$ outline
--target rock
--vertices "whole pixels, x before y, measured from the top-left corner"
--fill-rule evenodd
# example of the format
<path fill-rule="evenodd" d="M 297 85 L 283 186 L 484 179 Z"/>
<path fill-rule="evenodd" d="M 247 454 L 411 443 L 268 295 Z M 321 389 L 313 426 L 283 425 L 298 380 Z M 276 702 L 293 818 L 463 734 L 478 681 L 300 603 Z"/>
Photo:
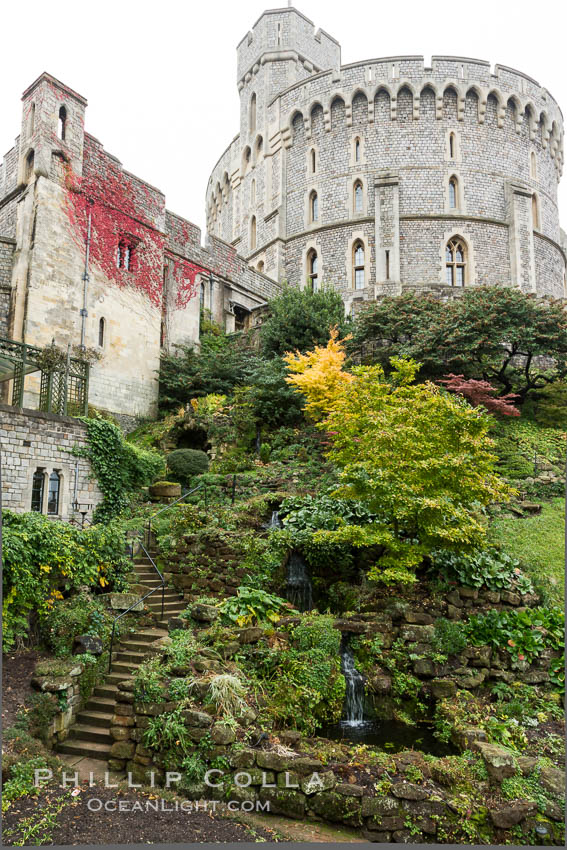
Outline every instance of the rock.
<path fill-rule="evenodd" d="M 368 829 L 363 829 L 361 832 L 362 837 L 367 841 L 374 843 L 390 843 L 392 837 L 390 832 L 379 831 L 375 831 Z"/>
<path fill-rule="evenodd" d="M 462 676 L 458 681 L 459 687 L 463 689 L 473 689 L 483 684 L 488 675 L 488 669 L 478 669 L 477 671 L 467 676 Z"/>
<path fill-rule="evenodd" d="M 363 622 L 359 621 L 345 619 L 335 620 L 333 624 L 334 628 L 338 629 L 341 633 L 364 634 L 367 630 L 367 624 Z"/>
<path fill-rule="evenodd" d="M 250 627 L 240 631 L 238 637 L 239 643 L 243 645 L 257 643 L 263 635 L 263 629 L 259 627 Z"/>
<path fill-rule="evenodd" d="M 125 766 L 125 761 L 117 759 L 111 758 L 108 761 L 108 770 L 118 772 L 122 772 Z"/>
<path fill-rule="evenodd" d="M 540 514 L 542 510 L 542 504 L 532 503 L 527 501 L 523 501 L 519 504 L 523 512 L 528 514 L 535 515 Z"/>
<path fill-rule="evenodd" d="M 545 683 L 549 681 L 549 672 L 541 670 L 539 671 L 528 671 L 519 675 L 519 677 L 524 683 L 532 685 Z"/>
<path fill-rule="evenodd" d="M 500 592 L 488 590 L 484 590 L 482 594 L 483 599 L 487 602 L 493 604 L 497 604 L 501 601 L 501 596 Z"/>
<path fill-rule="evenodd" d="M 546 816 L 555 821 L 560 822 L 564 822 L 564 806 L 561 806 L 554 802 L 550 801 L 546 801 L 544 807 L 544 812 Z"/>
<path fill-rule="evenodd" d="M 538 759 L 536 758 L 524 756 L 519 756 L 516 760 L 518 768 L 519 768 L 523 776 L 527 776 L 532 773 L 538 763 Z"/>
<path fill-rule="evenodd" d="M 58 692 L 70 689 L 74 684 L 74 680 L 68 677 L 40 677 L 34 676 L 31 681 L 32 686 L 45 692 Z"/>
<path fill-rule="evenodd" d="M 479 594 L 479 590 L 477 588 L 473 588 L 466 586 L 460 586 L 459 589 L 459 595 L 461 599 L 469 599 L 474 600 L 478 599 Z"/>
<path fill-rule="evenodd" d="M 507 591 L 503 591 L 501 594 L 501 601 L 510 605 L 517 606 L 521 604 L 521 597 L 519 594 Z"/>
<path fill-rule="evenodd" d="M 447 615 L 448 619 L 453 620 L 461 620 L 461 611 L 455 606 L 451 604 L 448 604 L 447 609 Z"/>
<path fill-rule="evenodd" d="M 377 815 L 388 815 L 398 811 L 400 803 L 394 798 L 389 796 L 369 797 L 365 796 L 362 800 L 362 807 L 361 809 L 363 817 Z"/>
<path fill-rule="evenodd" d="M 228 641 L 221 649 L 221 653 L 222 657 L 226 659 L 234 656 L 240 649 L 240 643 L 237 641 Z"/>
<path fill-rule="evenodd" d="M 494 782 L 499 783 L 504 779 L 513 776 L 516 771 L 515 757 L 512 753 L 500 746 L 483 741 L 475 741 L 473 745 L 473 749 L 477 750 L 481 755 L 486 765 L 489 776 Z"/>
<path fill-rule="evenodd" d="M 460 597 L 459 591 L 454 590 L 446 595 L 447 602 L 453 606 L 458 608 L 462 607 L 462 601 Z"/>
<path fill-rule="evenodd" d="M 111 746 L 109 758 L 128 759 L 133 758 L 135 751 L 135 745 L 133 742 L 123 741 L 117 741 Z"/>
<path fill-rule="evenodd" d="M 213 718 L 205 712 L 192 709 L 186 709 L 181 712 L 181 715 L 186 725 L 190 726 L 207 728 L 211 726 L 213 722 Z"/>
<path fill-rule="evenodd" d="M 136 703 L 134 706 L 135 713 L 140 715 L 147 716 L 157 716 L 165 712 L 165 702 L 159 703 Z"/>
<path fill-rule="evenodd" d="M 434 637 L 434 627 L 430 625 L 423 626 L 415 625 L 403 625 L 400 630 L 400 635 L 401 639 L 408 642 L 431 643 Z"/>
<path fill-rule="evenodd" d="M 299 774 L 293 771 L 285 771 L 277 774 L 277 786 L 281 788 L 293 789 L 300 790 L 301 778 Z"/>
<path fill-rule="evenodd" d="M 124 611 L 130 609 L 137 612 L 143 610 L 143 603 L 140 602 L 140 595 L 132 593 L 109 593 L 111 594 L 104 594 L 109 598 L 110 606 L 113 610 Z"/>
<path fill-rule="evenodd" d="M 74 638 L 73 651 L 74 654 L 80 654 L 89 653 L 96 656 L 101 655 L 104 648 L 102 639 L 98 637 L 89 635 L 81 635 Z"/>
<path fill-rule="evenodd" d="M 367 822 L 367 828 L 375 830 L 385 830 L 389 831 L 401 829 L 404 827 L 404 818 L 399 816 L 371 816 Z"/>
<path fill-rule="evenodd" d="M 392 835 L 393 841 L 396 843 L 405 843 L 422 844 L 422 836 L 418 834 L 414 834 L 408 829 L 404 829 L 395 831 Z"/>
<path fill-rule="evenodd" d="M 269 803 L 270 808 L 269 811 L 274 814 L 280 814 L 299 819 L 304 818 L 305 808 L 305 796 L 298 791 L 281 789 L 265 788 L 261 788 L 259 794 L 259 798 L 262 803 Z"/>
<path fill-rule="evenodd" d="M 292 769 L 304 775 L 314 772 L 319 772 L 323 770 L 323 766 L 320 760 L 309 757 L 301 757 L 293 759 L 291 762 Z"/>
<path fill-rule="evenodd" d="M 321 792 L 317 794 L 309 800 L 309 804 L 315 813 L 328 820 L 336 822 L 343 822 L 347 824 L 360 826 L 362 822 L 361 813 L 361 802 L 359 799 L 338 794 L 333 790 Z"/>
<path fill-rule="evenodd" d="M 246 727 L 253 723 L 257 718 L 258 715 L 256 711 L 249 706 L 244 706 L 246 707 L 242 708 L 240 716 L 238 718 L 238 722 L 241 726 Z"/>
<path fill-rule="evenodd" d="M 405 613 L 405 618 L 406 622 L 410 624 L 421 625 L 431 625 L 434 621 L 433 617 L 429 614 L 421 612 L 414 612 L 410 611 Z"/>
<path fill-rule="evenodd" d="M 301 789 L 305 794 L 310 795 L 318 792 L 327 791 L 335 787 L 336 782 L 336 778 L 332 771 L 327 771 L 322 773 L 314 773 L 305 778 L 301 782 Z"/>
<path fill-rule="evenodd" d="M 193 619 L 199 622 L 210 623 L 214 622 L 219 617 L 219 610 L 214 606 L 201 603 L 195 603 L 191 608 L 191 615 Z"/>
<path fill-rule="evenodd" d="M 213 726 L 211 733 L 212 741 L 216 744 L 224 746 L 233 743 L 236 739 L 235 731 L 231 727 L 226 724 L 221 722 L 217 722 Z"/>
<path fill-rule="evenodd" d="M 347 796 L 357 797 L 362 798 L 364 791 L 364 787 L 355 784 L 345 783 L 337 783 L 334 788 L 335 792 Z"/>
<path fill-rule="evenodd" d="M 413 661 L 413 670 L 417 677 L 430 678 L 436 676 L 439 671 L 439 665 L 435 664 L 430 658 L 423 658 Z"/>
<path fill-rule="evenodd" d="M 434 699 L 439 700 L 452 697 L 456 693 L 457 687 L 456 682 L 450 679 L 439 678 L 437 679 L 433 679 L 431 683 L 431 691 Z"/>
<path fill-rule="evenodd" d="M 468 647 L 465 653 L 467 658 L 471 660 L 472 666 L 477 667 L 486 668 L 490 667 L 492 651 L 491 647 L 487 646 L 479 646 L 475 647 Z"/>
<path fill-rule="evenodd" d="M 495 809 L 490 809 L 489 812 L 492 821 L 497 828 L 504 829 L 508 829 L 518 824 L 527 817 L 537 812 L 537 806 L 534 801 L 515 801 L 505 806 Z"/>
<path fill-rule="evenodd" d="M 300 732 L 296 730 L 285 730 L 277 733 L 281 742 L 289 746 L 293 746 L 297 744 L 300 740 L 301 736 Z"/>
<path fill-rule="evenodd" d="M 256 756 L 256 762 L 260 768 L 261 767 L 279 772 L 297 768 L 295 766 L 298 760 L 288 756 L 282 756 L 273 751 L 259 751 Z M 317 768 L 322 769 L 321 763 L 317 762 Z"/>
<path fill-rule="evenodd" d="M 112 718 L 112 725 L 116 726 L 127 727 L 131 727 L 135 726 L 136 722 L 134 717 L 115 714 Z"/>
<path fill-rule="evenodd" d="M 412 800 L 419 801 L 427 799 L 430 795 L 430 792 L 420 786 L 406 782 L 400 782 L 393 785 L 390 792 L 396 797 L 400 799 Z"/>
<path fill-rule="evenodd" d="M 241 787 L 247 787 L 250 785 L 259 785 L 266 787 L 275 785 L 276 779 L 274 772 L 270 771 L 264 771 L 255 767 L 251 767 L 234 774 L 234 778 Z"/>
<path fill-rule="evenodd" d="M 452 742 L 461 750 L 468 750 L 473 749 L 473 746 L 477 741 L 484 742 L 488 739 L 486 733 L 483 729 L 475 727 L 468 727 L 461 730 L 453 730 L 451 737 Z"/>
<path fill-rule="evenodd" d="M 390 676 L 383 674 L 370 675 L 367 681 L 368 689 L 377 696 L 383 696 L 389 693 L 392 685 L 392 681 Z"/>
<path fill-rule="evenodd" d="M 180 617 L 173 617 L 169 618 L 167 626 L 168 627 L 168 631 L 181 630 L 185 629 L 188 624 L 188 620 Z"/>
<path fill-rule="evenodd" d="M 131 716 L 134 714 L 134 710 L 133 705 L 126 703 L 117 703 L 114 710 L 116 715 Z"/>
<path fill-rule="evenodd" d="M 204 728 L 200 727 L 188 727 L 188 735 L 192 741 L 198 743 L 208 734 L 208 730 Z"/>
<path fill-rule="evenodd" d="M 555 767 L 549 766 L 542 766 L 540 773 L 540 781 L 544 788 L 552 794 L 558 797 L 564 797 L 565 795 L 566 786 L 565 773 L 561 770 Z"/>
<path fill-rule="evenodd" d="M 256 762 L 256 752 L 248 747 L 241 749 L 232 749 L 228 758 L 231 767 L 253 767 Z"/>

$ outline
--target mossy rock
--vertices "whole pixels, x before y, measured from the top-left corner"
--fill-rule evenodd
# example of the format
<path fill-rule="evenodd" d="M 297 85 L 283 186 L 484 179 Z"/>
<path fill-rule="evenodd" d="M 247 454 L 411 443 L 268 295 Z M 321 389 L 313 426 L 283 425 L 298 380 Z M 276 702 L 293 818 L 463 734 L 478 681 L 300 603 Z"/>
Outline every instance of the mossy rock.
<path fill-rule="evenodd" d="M 314 795 L 310 800 L 310 805 L 314 812 L 325 819 L 336 822 L 342 822 L 349 825 L 358 826 L 362 824 L 361 805 L 360 799 L 353 797 L 347 797 L 332 790 L 328 790 Z"/>

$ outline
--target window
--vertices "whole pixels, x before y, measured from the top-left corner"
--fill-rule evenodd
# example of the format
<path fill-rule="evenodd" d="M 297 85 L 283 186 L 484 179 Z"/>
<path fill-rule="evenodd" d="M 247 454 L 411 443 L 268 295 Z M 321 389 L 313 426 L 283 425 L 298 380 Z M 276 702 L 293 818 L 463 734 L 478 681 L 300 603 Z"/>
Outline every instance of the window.
<path fill-rule="evenodd" d="M 165 343 L 166 327 L 165 322 L 166 321 L 162 320 L 160 326 L 160 348 L 164 349 Z"/>
<path fill-rule="evenodd" d="M 449 136 L 449 155 L 451 160 L 454 160 L 456 155 L 456 139 L 455 135 L 452 131 Z"/>
<path fill-rule="evenodd" d="M 466 250 L 464 242 L 459 237 L 455 237 L 448 242 L 445 252 L 446 272 L 446 281 L 447 285 L 452 286 L 463 287 L 465 283 L 466 255 Z"/>
<path fill-rule="evenodd" d="M 101 317 L 99 321 L 98 338 L 98 346 L 102 348 L 104 346 L 105 336 L 105 319 Z"/>
<path fill-rule="evenodd" d="M 254 179 L 251 181 L 250 196 L 250 202 L 253 206 L 256 202 L 256 182 Z"/>
<path fill-rule="evenodd" d="M 537 165 L 536 154 L 532 151 L 530 155 L 530 175 L 533 179 L 537 179 Z"/>
<path fill-rule="evenodd" d="M 359 138 L 356 138 L 355 141 L 354 151 L 355 153 L 355 162 L 360 162 L 361 154 L 361 143 Z"/>
<path fill-rule="evenodd" d="M 357 181 L 354 186 L 354 212 L 359 213 L 363 212 L 363 187 L 361 182 Z"/>
<path fill-rule="evenodd" d="M 386 280 L 390 280 L 390 250 L 386 250 L 385 253 L 386 278 Z"/>
<path fill-rule="evenodd" d="M 200 310 L 203 311 L 205 306 L 205 288 L 204 283 L 201 282 L 200 286 L 199 295 Z"/>
<path fill-rule="evenodd" d="M 34 152 L 32 149 L 28 154 L 26 160 L 26 182 L 29 182 L 33 176 L 34 170 Z"/>
<path fill-rule="evenodd" d="M 60 485 L 61 481 L 59 473 L 57 471 L 53 471 L 49 477 L 48 494 L 47 509 L 47 513 L 53 515 L 59 513 Z"/>
<path fill-rule="evenodd" d="M 251 134 L 256 130 L 256 106 L 257 104 L 256 93 L 253 93 L 250 100 L 249 117 L 249 128 Z"/>
<path fill-rule="evenodd" d="M 533 229 L 539 229 L 540 226 L 539 221 L 539 213 L 537 196 L 534 194 L 532 197 L 532 217 Z"/>
<path fill-rule="evenodd" d="M 58 138 L 63 141 L 65 140 L 66 136 L 67 112 L 65 106 L 61 106 L 59 110 L 58 119 Z"/>
<path fill-rule="evenodd" d="M 318 259 L 317 253 L 313 249 L 308 256 L 308 278 L 307 282 L 309 287 L 311 288 L 313 292 L 317 292 L 319 284 Z"/>
<path fill-rule="evenodd" d="M 311 149 L 311 171 L 313 174 L 316 173 L 316 153 L 315 149 Z"/>
<path fill-rule="evenodd" d="M 452 177 L 449 181 L 449 209 L 457 209 L 458 205 L 458 185 L 456 177 Z"/>
<path fill-rule="evenodd" d="M 259 261 L 257 265 L 257 271 L 261 273 L 265 272 L 264 271 L 264 263 L 263 261 Z"/>
<path fill-rule="evenodd" d="M 365 270 L 364 251 L 364 247 L 361 242 L 357 242 L 354 247 L 354 288 L 357 290 L 364 289 L 365 283 Z"/>
<path fill-rule="evenodd" d="M 35 103 L 32 103 L 30 108 L 28 128 L 28 135 L 31 136 L 33 135 L 35 127 Z"/>
<path fill-rule="evenodd" d="M 31 511 L 42 512 L 43 506 L 44 487 L 45 477 L 45 470 L 42 468 L 38 468 L 33 475 L 32 486 Z"/>
<path fill-rule="evenodd" d="M 117 267 L 128 271 L 132 269 L 133 261 L 133 245 L 125 240 L 120 240 L 117 250 Z"/>
<path fill-rule="evenodd" d="M 250 227 L 250 249 L 253 250 L 256 248 L 256 238 L 257 234 L 256 217 L 252 216 Z"/>
<path fill-rule="evenodd" d="M 312 192 L 310 196 L 310 219 L 311 223 L 317 222 L 319 218 L 318 196 L 316 192 Z"/>

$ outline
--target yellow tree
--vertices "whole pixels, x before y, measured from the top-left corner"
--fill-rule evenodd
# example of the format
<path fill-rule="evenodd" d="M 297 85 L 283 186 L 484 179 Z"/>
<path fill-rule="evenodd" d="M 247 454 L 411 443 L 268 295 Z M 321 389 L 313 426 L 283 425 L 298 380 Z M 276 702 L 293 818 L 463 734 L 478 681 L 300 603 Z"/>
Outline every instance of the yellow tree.
<path fill-rule="evenodd" d="M 314 418 L 318 427 L 327 430 L 333 440 L 328 455 L 341 471 L 341 485 L 335 495 L 362 500 L 379 519 L 368 526 L 344 526 L 336 531 L 319 531 L 316 537 L 359 546 L 382 546 L 383 552 L 369 575 L 380 580 L 413 580 L 413 569 L 435 548 L 472 549 L 482 543 L 486 527 L 484 508 L 491 502 L 509 497 L 510 490 L 494 472 L 496 457 L 492 451 L 493 443 L 488 436 L 489 416 L 481 409 L 471 407 L 464 399 L 450 395 L 430 382 L 415 384 L 414 379 L 419 366 L 413 361 L 392 359 L 393 373 L 387 380 L 380 366 L 354 368 L 351 375 L 343 371 L 344 355 L 341 344 L 333 337 L 328 346 L 287 361 L 296 371 L 288 380 L 306 396 L 306 412 Z"/>

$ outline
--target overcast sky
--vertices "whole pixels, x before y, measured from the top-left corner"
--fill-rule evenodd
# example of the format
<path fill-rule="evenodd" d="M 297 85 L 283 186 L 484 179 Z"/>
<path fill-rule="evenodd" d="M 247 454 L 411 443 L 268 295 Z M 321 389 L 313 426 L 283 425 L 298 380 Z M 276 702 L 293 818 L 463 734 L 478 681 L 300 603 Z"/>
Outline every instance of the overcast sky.
<path fill-rule="evenodd" d="M 204 227 L 204 203 L 207 181 L 211 168 L 238 130 L 238 94 L 236 86 L 236 46 L 266 7 L 265 0 L 189 2 L 130 0 L 99 0 L 95 3 L 36 0 L 3 4 L 0 23 L 3 38 L 0 53 L 0 156 L 11 147 L 20 127 L 21 93 L 41 72 L 47 71 L 89 99 L 85 126 L 127 169 L 165 191 L 168 208 Z M 437 55 L 461 55 L 510 66 L 534 77 L 567 109 L 567 75 L 565 71 L 565 28 L 560 22 L 562 4 L 554 0 L 544 3 L 499 0 L 452 3 L 435 0 L 386 3 L 374 0 L 330 4 L 321 0 L 302 0 L 296 8 L 342 43 L 342 63 L 401 54 Z M 567 174 L 559 187 L 563 228 L 567 221 Z"/>

